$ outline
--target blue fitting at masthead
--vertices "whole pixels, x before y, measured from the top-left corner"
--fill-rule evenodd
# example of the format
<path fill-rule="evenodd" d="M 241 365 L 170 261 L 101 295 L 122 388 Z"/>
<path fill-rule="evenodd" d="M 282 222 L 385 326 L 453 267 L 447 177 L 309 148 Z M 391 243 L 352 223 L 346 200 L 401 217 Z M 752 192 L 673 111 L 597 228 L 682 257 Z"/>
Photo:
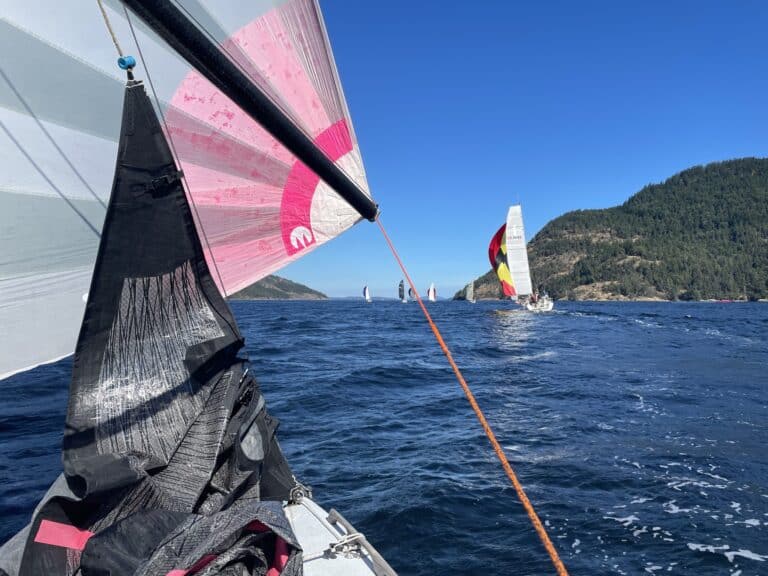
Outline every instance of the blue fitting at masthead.
<path fill-rule="evenodd" d="M 124 70 L 130 70 L 136 66 L 136 59 L 132 56 L 121 56 L 117 61 L 120 68 Z"/>

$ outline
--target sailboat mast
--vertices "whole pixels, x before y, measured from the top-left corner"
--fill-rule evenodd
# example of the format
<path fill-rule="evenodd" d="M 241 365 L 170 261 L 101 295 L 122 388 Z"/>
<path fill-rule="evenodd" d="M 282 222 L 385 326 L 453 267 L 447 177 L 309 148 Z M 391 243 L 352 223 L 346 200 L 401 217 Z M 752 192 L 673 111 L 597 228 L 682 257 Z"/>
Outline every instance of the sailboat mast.
<path fill-rule="evenodd" d="M 172 3 L 165 0 L 122 0 L 126 5 L 180 55 L 243 110 L 340 195 L 364 218 L 374 222 L 378 213 L 378 206 L 317 147 L 305 133 L 299 128 L 233 63 L 229 57 L 196 26 Z"/>

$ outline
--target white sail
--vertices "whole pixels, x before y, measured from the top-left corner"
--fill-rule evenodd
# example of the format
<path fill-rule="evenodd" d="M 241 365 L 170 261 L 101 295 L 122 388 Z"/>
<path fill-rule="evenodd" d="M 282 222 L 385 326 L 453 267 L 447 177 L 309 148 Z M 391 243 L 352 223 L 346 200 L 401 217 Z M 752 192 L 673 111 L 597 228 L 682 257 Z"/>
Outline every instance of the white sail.
<path fill-rule="evenodd" d="M 474 302 L 475 298 L 474 297 L 474 282 L 471 282 L 467 285 L 465 293 L 465 297 L 467 301 Z"/>
<path fill-rule="evenodd" d="M 370 291 L 367 285 L 365 285 L 363 291 L 363 295 L 364 299 L 367 303 L 372 301 L 370 293 Z"/>
<path fill-rule="evenodd" d="M 523 224 L 521 205 L 514 205 L 509 208 L 506 226 L 506 246 L 508 267 L 510 272 L 514 288 L 518 297 L 529 295 L 533 292 Z"/>
<path fill-rule="evenodd" d="M 0 378 L 73 353 L 103 222 L 117 150 L 125 73 L 116 66 L 117 54 L 95 1 L 6 0 L 0 11 L 0 338 Z M 141 57 L 121 4 L 115 0 L 105 0 L 108 15 L 125 53 L 137 56 L 136 78 L 151 80 L 166 132 L 181 168 L 214 279 L 222 293 L 228 296 L 304 255 L 360 220 L 359 214 L 260 126 L 191 67 L 135 17 L 130 17 L 141 49 Z M 178 4 L 317 145 L 366 192 L 367 186 L 362 160 L 320 11 L 315 0 L 218 1 L 176 0 Z"/>
<path fill-rule="evenodd" d="M 436 301 L 436 289 L 434 283 L 431 283 L 431 284 L 427 292 L 428 298 L 429 301 L 434 302 Z"/>

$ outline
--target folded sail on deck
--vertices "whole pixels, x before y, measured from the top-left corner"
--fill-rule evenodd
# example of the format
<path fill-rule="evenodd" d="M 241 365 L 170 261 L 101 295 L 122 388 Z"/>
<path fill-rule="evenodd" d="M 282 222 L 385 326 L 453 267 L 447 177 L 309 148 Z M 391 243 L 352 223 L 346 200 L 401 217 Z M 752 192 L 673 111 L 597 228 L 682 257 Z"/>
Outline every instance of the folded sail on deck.
<path fill-rule="evenodd" d="M 83 312 L 103 220 L 118 141 L 122 78 L 115 65 L 115 51 L 95 3 L 79 10 L 73 20 L 71 4 L 32 0 L 5 2 L 0 20 L 0 53 L 4 54 L 0 70 L 0 163 L 0 340 L 7 343 L 0 352 L 0 378 L 72 353 Z M 235 292 L 300 257 L 359 221 L 359 215 L 270 135 L 135 19 L 131 18 L 148 68 L 140 60 L 136 76 L 152 79 L 164 121 L 163 128 L 184 174 L 186 189 L 214 281 L 225 295 Z M 262 2 L 176 0 L 178 4 L 317 145 L 366 192 L 364 168 L 319 8 L 313 0 Z M 107 0 L 108 12 L 125 51 L 139 56 L 121 5 Z"/>
<path fill-rule="evenodd" d="M 75 355 L 63 447 L 63 481 L 58 481 L 38 508 L 29 527 L 1 553 L 3 570 L 20 576 L 94 574 L 183 574 L 204 562 L 239 573 L 258 565 L 264 574 L 281 538 L 289 548 L 294 568 L 282 572 L 295 575 L 300 560 L 297 542 L 282 511 L 281 501 L 287 500 L 296 483 L 275 438 L 277 424 L 266 411 L 264 399 L 245 359 L 237 354 L 244 343 L 230 310 L 211 275 L 174 159 L 141 82 L 128 82 L 117 167 Z M 19 566 L 7 560 L 19 546 L 23 550 Z M 267 532 L 269 539 L 253 535 Z"/>

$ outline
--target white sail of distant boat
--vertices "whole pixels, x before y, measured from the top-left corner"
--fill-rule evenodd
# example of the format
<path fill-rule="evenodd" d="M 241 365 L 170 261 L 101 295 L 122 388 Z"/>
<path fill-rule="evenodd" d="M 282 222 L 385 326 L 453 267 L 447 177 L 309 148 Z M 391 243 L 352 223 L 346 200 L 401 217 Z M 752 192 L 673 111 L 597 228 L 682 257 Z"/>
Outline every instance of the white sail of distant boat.
<path fill-rule="evenodd" d="M 528 296 L 533 293 L 523 222 L 521 205 L 512 205 L 508 212 L 506 226 L 506 242 L 507 260 L 514 287 L 519 297 Z"/>
<path fill-rule="evenodd" d="M 474 294 L 474 280 L 467 285 L 465 292 L 465 298 L 468 302 L 472 303 L 476 302 Z"/>
<path fill-rule="evenodd" d="M 501 283 L 503 294 L 519 302 L 527 309 L 531 311 L 550 311 L 553 307 L 553 301 L 545 294 L 540 296 L 533 290 L 532 285 L 523 222 L 521 205 L 517 204 L 510 207 L 508 211 L 506 223 L 498 230 L 492 239 L 489 248 L 489 259 Z"/>
<path fill-rule="evenodd" d="M 415 294 L 412 288 L 410 286 L 408 289 L 408 297 L 412 300 L 416 300 Z"/>
<path fill-rule="evenodd" d="M 367 285 L 363 287 L 363 297 L 365 301 L 369 303 L 372 301 L 370 293 L 370 291 Z"/>
<path fill-rule="evenodd" d="M 434 283 L 431 283 L 431 284 L 427 292 L 427 296 L 429 301 L 431 302 L 435 302 L 437 298 L 436 288 Z"/>
<path fill-rule="evenodd" d="M 407 299 L 405 295 L 405 285 L 403 280 L 401 280 L 398 287 L 398 294 L 399 298 L 402 303 L 407 303 Z"/>

